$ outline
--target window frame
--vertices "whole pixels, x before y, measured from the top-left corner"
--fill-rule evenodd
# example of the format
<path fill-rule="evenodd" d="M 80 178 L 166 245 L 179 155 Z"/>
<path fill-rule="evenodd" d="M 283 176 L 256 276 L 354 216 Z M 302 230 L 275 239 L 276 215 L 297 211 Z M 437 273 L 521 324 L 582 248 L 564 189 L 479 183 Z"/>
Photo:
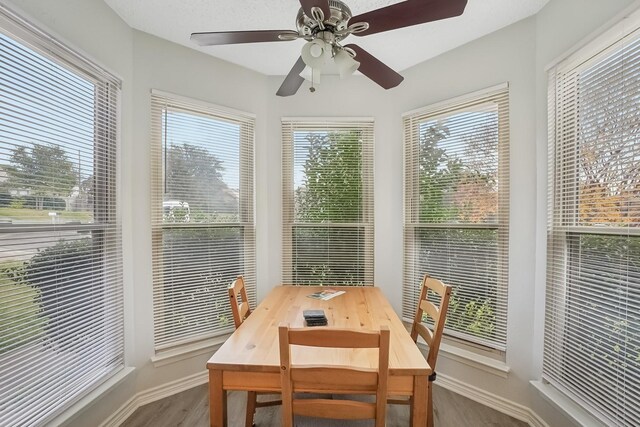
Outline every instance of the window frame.
<path fill-rule="evenodd" d="M 293 232 L 296 227 L 303 227 L 315 228 L 324 227 L 328 229 L 344 227 L 349 228 L 362 228 L 364 237 L 364 285 L 373 285 L 374 275 L 374 227 L 374 163 L 375 123 L 373 117 L 281 117 L 282 145 L 282 220 L 283 251 L 282 266 L 283 283 L 293 282 L 293 251 L 286 251 L 287 246 L 292 248 Z M 362 185 L 363 221 L 355 223 L 337 222 L 300 222 L 295 220 L 295 193 L 294 172 L 295 132 L 313 131 L 321 128 L 325 129 L 333 127 L 337 130 L 357 129 L 365 134 L 362 149 L 361 165 L 362 169 Z M 326 285 L 340 285 L 328 283 Z"/>
<path fill-rule="evenodd" d="M 404 148 L 403 153 L 404 177 L 404 209 L 403 222 L 404 234 L 403 269 L 403 319 L 410 323 L 416 306 L 420 283 L 411 279 L 413 273 L 411 271 L 418 263 L 416 253 L 418 242 L 417 231 L 422 230 L 495 230 L 498 259 L 496 263 L 496 303 L 498 307 L 504 307 L 504 316 L 501 320 L 496 314 L 496 321 L 505 332 L 500 343 L 495 340 L 487 340 L 479 337 L 471 338 L 471 334 L 453 330 L 445 325 L 444 334 L 454 342 L 482 349 L 488 352 L 497 351 L 504 354 L 507 348 L 507 327 L 509 276 L 509 237 L 510 199 L 509 178 L 510 172 L 509 83 L 504 83 L 406 112 L 402 115 Z M 498 165 L 497 217 L 495 223 L 474 223 L 468 222 L 446 223 L 426 222 L 420 220 L 420 176 L 417 159 L 420 155 L 420 145 L 419 130 L 420 124 L 461 113 L 484 111 L 482 106 L 495 106 L 496 110 L 498 127 L 507 131 L 498 131 L 497 153 Z M 495 100 L 502 96 L 503 105 Z M 413 202 L 418 200 L 417 209 Z"/>
<path fill-rule="evenodd" d="M 84 223 L 60 224 L 31 223 L 23 224 L 5 224 L 0 229 L 0 234 L 25 234 L 34 236 L 38 244 L 38 234 L 67 232 L 90 235 L 93 249 L 88 253 L 99 261 L 91 264 L 91 270 L 85 274 L 97 283 L 97 288 L 110 289 L 99 302 L 111 321 L 102 325 L 102 329 L 109 327 L 109 344 L 92 348 L 91 357 L 95 350 L 109 356 L 114 363 L 110 368 L 100 367 L 100 372 L 85 372 L 92 374 L 78 386 L 81 390 L 73 393 L 71 398 L 59 399 L 63 401 L 53 409 L 33 408 L 41 414 L 35 425 L 42 425 L 58 418 L 73 405 L 84 398 L 125 368 L 126 349 L 125 344 L 123 273 L 121 218 L 122 214 L 120 176 L 121 161 L 120 136 L 121 112 L 120 98 L 122 83 L 118 77 L 54 36 L 39 28 L 4 5 L 0 4 L 0 32 L 9 39 L 38 54 L 82 80 L 93 85 L 94 103 L 91 113 L 94 117 L 94 133 L 91 147 L 93 155 L 94 196 L 92 207 L 92 221 Z M 115 307 L 104 308 L 108 298 L 115 302 Z"/>
<path fill-rule="evenodd" d="M 251 189 L 239 192 L 238 221 L 227 222 L 177 223 L 162 222 L 163 210 L 162 201 L 164 196 L 165 178 L 165 165 L 163 160 L 165 155 L 164 136 L 165 129 L 151 131 L 151 204 L 153 284 L 155 295 L 161 287 L 157 282 L 164 284 L 162 277 L 164 259 L 161 255 L 164 232 L 176 230 L 208 230 L 237 228 L 241 234 L 244 248 L 243 259 L 244 268 L 237 274 L 245 274 L 245 283 L 250 303 L 255 306 L 257 297 L 255 273 L 256 269 L 255 195 L 255 115 L 234 109 L 152 88 L 151 95 L 153 105 L 156 99 L 161 99 L 164 105 L 160 112 L 152 108 L 152 122 L 154 129 L 162 121 L 167 109 L 210 119 L 237 124 L 240 123 L 239 162 L 239 189 Z M 188 348 L 227 334 L 233 330 L 233 321 L 226 328 L 181 338 L 175 338 L 166 343 L 158 343 L 159 322 L 164 324 L 161 313 L 167 301 L 154 297 L 153 309 L 154 339 L 154 346 L 156 357 L 162 357 L 182 348 Z M 247 140 L 252 147 L 245 146 L 242 135 L 250 135 Z"/>
<path fill-rule="evenodd" d="M 636 11 L 598 36 L 547 67 L 547 150 L 547 178 L 548 212 L 546 232 L 546 290 L 542 379 L 573 402 L 599 422 L 616 424 L 625 421 L 618 419 L 612 419 L 593 402 L 593 397 L 581 394 L 584 384 L 567 386 L 567 381 L 559 381 L 555 378 L 558 368 L 557 363 L 566 364 L 567 357 L 571 357 L 566 336 L 576 334 L 575 320 L 571 320 L 582 307 L 579 303 L 572 308 L 570 300 L 579 299 L 579 295 L 572 295 L 572 288 L 580 288 L 581 283 L 576 278 L 579 264 L 585 261 L 580 252 L 579 240 L 584 236 L 640 239 L 640 228 L 627 225 L 596 224 L 586 225 L 580 222 L 579 172 L 580 148 L 578 130 L 580 121 L 577 98 L 580 73 L 608 58 L 611 54 L 621 52 L 628 43 L 637 43 L 640 38 L 640 12 Z M 574 104 L 570 110 L 565 106 L 569 96 Z M 628 311 L 632 298 L 628 297 L 625 303 Z M 554 351 L 553 357 L 546 356 L 548 351 Z M 626 386 L 627 393 L 631 386 Z M 638 61 L 637 53 L 634 59 Z"/>

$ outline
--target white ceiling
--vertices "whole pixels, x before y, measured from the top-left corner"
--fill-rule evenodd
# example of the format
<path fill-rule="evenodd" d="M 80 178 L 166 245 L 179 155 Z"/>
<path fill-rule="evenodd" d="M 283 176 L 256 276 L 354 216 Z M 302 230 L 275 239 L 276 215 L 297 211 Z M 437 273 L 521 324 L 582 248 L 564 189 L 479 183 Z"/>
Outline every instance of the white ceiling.
<path fill-rule="evenodd" d="M 267 75 L 286 75 L 298 57 L 305 40 L 206 47 L 200 48 L 190 41 L 191 32 L 257 30 L 295 30 L 295 18 L 300 5 L 298 0 L 225 0 L 105 0 L 107 4 L 133 28 L 209 54 Z M 363 37 L 349 36 L 344 43 L 356 43 L 394 69 L 400 71 L 537 13 L 549 0 L 469 0 L 463 16 Z M 398 0 L 344 0 L 355 15 L 399 2 Z"/>

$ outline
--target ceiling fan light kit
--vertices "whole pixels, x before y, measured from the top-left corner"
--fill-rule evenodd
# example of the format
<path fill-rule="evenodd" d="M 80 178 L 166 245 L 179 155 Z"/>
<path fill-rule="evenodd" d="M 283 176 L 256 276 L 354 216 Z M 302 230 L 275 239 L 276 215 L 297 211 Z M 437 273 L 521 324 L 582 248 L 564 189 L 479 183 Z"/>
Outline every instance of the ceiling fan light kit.
<path fill-rule="evenodd" d="M 295 94 L 305 79 L 312 81 L 311 92 L 315 91 L 315 87 L 319 82 L 323 67 L 332 57 L 338 69 L 340 77 L 345 78 L 358 70 L 386 90 L 396 86 L 402 82 L 403 77 L 360 47 L 354 44 L 344 45 L 340 42 L 350 35 L 363 36 L 462 15 L 468 0 L 408 0 L 358 15 L 354 17 L 346 4 L 338 0 L 299 0 L 301 5 L 296 18 L 297 31 L 287 30 L 272 30 L 193 33 L 190 38 L 201 46 L 263 42 L 280 42 L 291 41 L 301 38 L 308 42 L 303 46 L 300 57 L 285 79 L 277 93 L 278 96 L 290 96 Z"/>
<path fill-rule="evenodd" d="M 302 49 L 301 57 L 306 65 L 300 76 L 312 83 L 310 90 L 315 92 L 315 88 L 320 82 L 320 77 L 326 64 L 333 58 L 339 72 L 341 79 L 348 77 L 356 71 L 360 63 L 354 60 L 352 55 L 356 53 L 349 53 L 349 51 L 335 42 L 335 36 L 330 31 L 324 31 L 316 34 L 315 38 L 305 44 Z"/>

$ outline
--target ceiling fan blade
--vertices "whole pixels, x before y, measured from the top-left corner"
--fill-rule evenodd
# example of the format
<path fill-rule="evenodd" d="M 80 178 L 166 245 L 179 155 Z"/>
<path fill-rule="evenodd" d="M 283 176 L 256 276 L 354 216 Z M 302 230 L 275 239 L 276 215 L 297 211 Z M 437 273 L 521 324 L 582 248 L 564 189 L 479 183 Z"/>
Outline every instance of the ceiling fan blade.
<path fill-rule="evenodd" d="M 369 29 L 358 33 L 353 34 L 357 36 L 363 36 L 391 30 L 458 16 L 463 13 L 468 0 L 408 0 L 352 17 L 349 23 L 365 22 L 369 23 Z"/>
<path fill-rule="evenodd" d="M 328 0 L 300 0 L 300 3 L 307 17 L 312 17 L 311 11 L 312 7 L 319 7 L 323 11 L 325 19 L 327 19 L 331 16 L 331 12 Z"/>
<path fill-rule="evenodd" d="M 304 69 L 306 65 L 301 56 L 299 58 L 290 71 L 275 95 L 284 97 L 294 95 L 300 87 L 305 80 L 299 75 Z"/>
<path fill-rule="evenodd" d="M 257 31 L 241 31 L 219 32 L 204 32 L 191 34 L 191 39 L 201 46 L 236 44 L 246 43 L 267 42 L 287 41 L 296 39 L 298 36 L 298 32 L 290 30 L 259 30 Z M 279 37 L 284 34 L 284 39 Z"/>
<path fill-rule="evenodd" d="M 355 51 L 356 55 L 354 59 L 360 63 L 358 70 L 363 74 L 385 89 L 390 89 L 400 84 L 404 78 L 399 74 L 366 51 L 360 47 L 354 44 L 345 45 L 345 48 L 349 48 Z"/>

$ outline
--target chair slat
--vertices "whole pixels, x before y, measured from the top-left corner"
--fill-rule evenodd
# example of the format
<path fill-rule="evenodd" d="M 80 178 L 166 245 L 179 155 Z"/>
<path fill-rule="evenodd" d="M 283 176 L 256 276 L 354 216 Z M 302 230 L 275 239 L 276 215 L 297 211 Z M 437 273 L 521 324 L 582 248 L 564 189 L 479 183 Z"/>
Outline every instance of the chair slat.
<path fill-rule="evenodd" d="M 289 343 L 292 345 L 297 345 L 317 347 L 346 348 L 378 348 L 380 341 L 380 334 L 376 332 L 367 332 L 352 330 L 341 330 L 341 334 L 335 335 L 335 329 L 329 328 L 317 328 L 311 329 L 304 328 L 300 329 L 289 329 Z"/>
<path fill-rule="evenodd" d="M 424 282 L 423 286 L 425 286 L 442 297 L 446 292 L 447 294 L 447 289 L 450 289 L 450 286 L 446 285 L 442 282 L 439 280 L 432 278 L 428 277 Z"/>
<path fill-rule="evenodd" d="M 377 370 L 358 370 L 351 368 L 332 367 L 291 367 L 291 378 L 293 382 L 293 392 L 301 392 L 321 388 L 325 385 L 325 390 L 329 391 L 333 390 L 351 394 L 366 393 L 376 393 L 378 382 L 378 374 Z"/>
<path fill-rule="evenodd" d="M 297 399 L 293 401 L 293 412 L 298 415 L 321 418 L 352 420 L 375 419 L 376 408 L 375 404 L 370 403 L 346 400 L 320 399 Z"/>
<path fill-rule="evenodd" d="M 239 312 L 240 316 L 243 320 L 244 321 L 248 315 L 248 314 L 250 311 L 249 305 L 247 302 L 243 302 L 239 304 Z"/>
<path fill-rule="evenodd" d="M 429 346 L 431 346 L 433 342 L 433 332 L 424 325 L 422 324 L 416 324 L 415 327 L 418 333 L 425 341 L 428 345 Z"/>
<path fill-rule="evenodd" d="M 425 300 L 424 300 L 420 302 L 420 309 L 428 315 L 433 321 L 437 321 L 439 319 L 440 311 L 432 302 Z"/>

